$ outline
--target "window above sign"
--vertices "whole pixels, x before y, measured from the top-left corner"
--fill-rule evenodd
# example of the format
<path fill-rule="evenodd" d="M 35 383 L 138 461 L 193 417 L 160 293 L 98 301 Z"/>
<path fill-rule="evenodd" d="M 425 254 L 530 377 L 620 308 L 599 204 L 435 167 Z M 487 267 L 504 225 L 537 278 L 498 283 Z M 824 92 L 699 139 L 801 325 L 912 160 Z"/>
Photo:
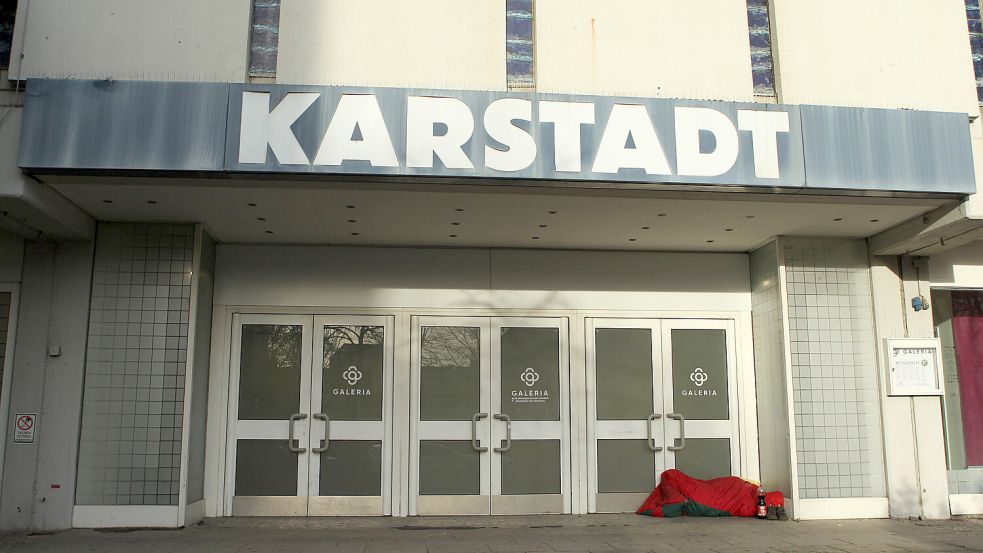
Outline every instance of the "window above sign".
<path fill-rule="evenodd" d="M 775 96 L 774 69 L 771 39 L 770 21 L 768 0 L 747 0 L 747 8 L 754 94 L 760 96 Z"/>
<path fill-rule="evenodd" d="M 527 89 L 535 87 L 534 63 L 534 0 L 506 0 L 506 55 L 507 83 L 509 89 Z"/>
<path fill-rule="evenodd" d="M 250 39 L 250 50 L 249 77 L 272 78 L 276 77 L 279 42 L 280 8 L 282 0 L 253 0 Z"/>
<path fill-rule="evenodd" d="M 0 69 L 5 69 L 9 67 L 12 49 L 12 42 L 17 5 L 17 0 L 0 0 Z"/>

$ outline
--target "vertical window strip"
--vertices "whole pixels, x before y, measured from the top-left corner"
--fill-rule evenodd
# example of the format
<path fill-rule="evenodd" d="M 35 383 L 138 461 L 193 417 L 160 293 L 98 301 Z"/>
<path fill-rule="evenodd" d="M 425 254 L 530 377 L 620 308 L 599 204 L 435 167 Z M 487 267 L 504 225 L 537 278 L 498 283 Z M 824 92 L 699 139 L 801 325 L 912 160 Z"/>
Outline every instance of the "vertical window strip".
<path fill-rule="evenodd" d="M 506 55 L 507 83 L 509 88 L 531 88 L 535 86 L 534 73 L 534 33 L 533 0 L 506 0 Z"/>
<path fill-rule="evenodd" d="M 17 4 L 17 0 L 0 0 L 0 69 L 5 69 L 9 67 L 11 55 L 14 26 Z"/>
<path fill-rule="evenodd" d="M 253 77 L 262 77 L 271 78 L 276 76 L 279 32 L 280 8 L 281 0 L 253 0 L 251 31 L 250 60 L 249 75 Z"/>
<path fill-rule="evenodd" d="M 747 0 L 747 10 L 754 91 L 754 95 L 769 96 L 775 96 L 774 73 L 769 14 L 768 0 Z"/>
<path fill-rule="evenodd" d="M 983 22 L 981 18 L 980 0 L 965 0 L 966 13 L 968 22 L 968 28 L 976 81 L 978 100 L 983 104 Z"/>

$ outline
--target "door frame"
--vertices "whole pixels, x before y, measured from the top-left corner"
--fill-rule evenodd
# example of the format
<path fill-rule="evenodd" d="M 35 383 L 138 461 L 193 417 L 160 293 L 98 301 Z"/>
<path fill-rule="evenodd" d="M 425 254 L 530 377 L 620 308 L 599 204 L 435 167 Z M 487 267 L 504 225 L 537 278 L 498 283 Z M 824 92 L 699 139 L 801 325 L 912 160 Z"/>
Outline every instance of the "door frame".
<path fill-rule="evenodd" d="M 305 335 L 302 340 L 301 376 L 299 412 L 309 414 L 295 438 L 307 451 L 298 455 L 298 496 L 248 499 L 239 516 L 339 516 L 378 515 L 387 516 L 392 514 L 393 390 L 393 350 L 394 324 L 391 316 L 377 315 L 336 315 L 252 313 L 232 315 L 230 361 L 227 386 L 228 390 L 224 478 L 224 516 L 234 516 L 236 450 L 239 437 L 238 410 L 240 358 L 241 330 L 244 324 L 287 324 L 303 326 Z M 311 495 L 317 484 L 310 479 L 319 475 L 319 465 L 313 461 L 313 448 L 317 446 L 325 432 L 324 424 L 311 419 L 315 384 L 321 386 L 322 366 L 316 362 L 315 346 L 323 346 L 323 334 L 318 335 L 318 329 L 326 325 L 343 325 L 380 326 L 384 327 L 382 425 L 381 432 L 375 433 L 382 442 L 382 466 L 381 501 L 374 496 L 334 496 L 326 497 Z M 263 421 L 261 434 L 283 425 L 281 421 Z M 355 426 L 365 426 L 358 421 Z M 311 515 L 312 508 L 318 512 Z"/>
<path fill-rule="evenodd" d="M 487 381 L 487 397 L 481 397 L 481 412 L 487 413 L 488 419 L 481 424 L 475 438 L 490 451 L 481 457 L 480 464 L 482 477 L 479 496 L 463 496 L 459 499 L 445 496 L 433 496 L 434 510 L 443 511 L 444 503 L 453 502 L 467 506 L 454 514 L 510 514 L 525 510 L 536 512 L 552 512 L 553 495 L 508 496 L 495 492 L 500 490 L 501 455 L 495 455 L 492 451 L 504 437 L 500 423 L 491 419 L 494 411 L 501 411 L 501 389 L 501 346 L 496 329 L 512 327 L 558 328 L 560 412 L 559 421 L 550 421 L 560 426 L 560 439 L 561 513 L 572 512 L 570 467 L 571 463 L 570 394 L 570 322 L 566 317 L 547 316 L 475 315 L 463 316 L 441 315 L 420 315 L 411 317 L 410 402 L 410 447 L 408 459 L 409 473 L 409 515 L 413 516 L 419 513 L 419 434 L 420 412 L 420 328 L 427 326 L 476 327 L 481 328 L 480 379 Z M 521 439 L 525 421 L 515 421 Z M 500 498 L 496 506 L 495 497 Z"/>
<path fill-rule="evenodd" d="M 745 397 L 739 352 L 742 348 L 736 319 L 704 317 L 670 317 L 660 318 L 587 316 L 584 322 L 584 340 L 586 363 L 586 459 L 587 513 L 606 512 L 598 510 L 597 471 L 597 423 L 595 346 L 593 336 L 595 328 L 645 329 L 652 332 L 653 386 L 653 407 L 660 418 L 662 432 L 653 433 L 661 449 L 654 457 L 653 469 L 660 470 L 675 467 L 674 455 L 667 446 L 675 442 L 677 432 L 667 430 L 670 425 L 665 419 L 666 413 L 671 412 L 673 395 L 671 333 L 674 328 L 724 330 L 727 347 L 728 402 L 731 466 L 736 474 L 747 475 L 745 449 L 752 448 L 757 458 L 757 443 L 747 443 L 744 428 L 744 404 L 749 400 Z M 628 504 L 641 504 L 649 492 L 633 493 L 605 493 L 614 500 Z M 696 427 L 723 426 L 721 421 L 694 421 Z M 623 423 L 638 426 L 641 421 L 623 421 Z M 692 438 L 700 438 L 701 431 L 697 430 L 696 435 L 686 435 Z M 597 321 L 604 321 L 605 325 L 598 328 Z M 647 432 L 653 438 L 651 426 Z M 755 407 L 753 395 L 751 409 Z M 631 435 L 639 433 L 637 427 Z"/>
<path fill-rule="evenodd" d="M 310 306 L 279 306 L 217 303 L 213 307 L 211 349 L 209 365 L 208 412 L 206 441 L 205 492 L 205 517 L 231 516 L 231 504 L 225 497 L 229 388 L 233 326 L 234 317 L 245 314 L 386 315 L 394 317 L 394 390 L 408 389 L 410 385 L 409 373 L 411 316 L 478 316 L 567 317 L 569 326 L 570 395 L 578 400 L 570 402 L 571 513 L 588 514 L 586 409 L 586 388 L 586 368 L 585 320 L 593 318 L 662 319 L 721 319 L 734 321 L 737 362 L 741 448 L 741 476 L 759 480 L 758 434 L 751 315 L 750 307 L 746 310 L 699 311 L 663 310 L 597 309 L 446 308 L 355 307 L 332 305 Z M 395 393 L 393 399 L 392 516 L 405 517 L 409 512 L 409 394 Z"/>

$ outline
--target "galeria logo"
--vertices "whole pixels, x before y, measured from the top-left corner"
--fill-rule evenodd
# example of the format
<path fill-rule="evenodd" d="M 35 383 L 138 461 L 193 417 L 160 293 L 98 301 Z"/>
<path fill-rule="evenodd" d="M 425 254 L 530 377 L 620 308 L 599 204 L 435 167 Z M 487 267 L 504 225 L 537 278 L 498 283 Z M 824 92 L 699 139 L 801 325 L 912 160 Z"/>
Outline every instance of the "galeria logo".
<path fill-rule="evenodd" d="M 356 366 L 352 365 L 341 375 L 346 380 L 349 385 L 353 386 L 357 384 L 361 379 L 363 375 Z"/>
<path fill-rule="evenodd" d="M 699 387 L 703 386 L 710 377 L 704 372 L 702 368 L 698 367 L 690 374 L 690 380 Z"/>
<path fill-rule="evenodd" d="M 533 387 L 540 378 L 540 376 L 533 368 L 529 367 L 520 375 L 520 379 L 524 382 L 527 387 Z"/>

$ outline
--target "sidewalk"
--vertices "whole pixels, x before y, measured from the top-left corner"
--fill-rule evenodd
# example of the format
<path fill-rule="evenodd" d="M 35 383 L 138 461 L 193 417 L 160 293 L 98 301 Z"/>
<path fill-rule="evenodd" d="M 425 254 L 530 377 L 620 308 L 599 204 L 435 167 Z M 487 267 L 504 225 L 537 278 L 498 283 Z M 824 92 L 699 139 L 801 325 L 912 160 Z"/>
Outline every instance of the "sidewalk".
<path fill-rule="evenodd" d="M 954 552 L 983 551 L 983 520 L 927 521 L 842 521 L 782 522 L 751 519 L 660 519 L 631 515 L 592 515 L 584 516 L 373 518 L 284 519 L 210 519 L 200 526 L 179 530 L 75 530 L 49 535 L 26 536 L 0 535 L 0 552 L 235 553 L 298 553 L 302 552 L 379 553 L 411 552 L 416 553 L 598 552 L 765 552 L 866 553 L 912 551 L 927 552 Z"/>

